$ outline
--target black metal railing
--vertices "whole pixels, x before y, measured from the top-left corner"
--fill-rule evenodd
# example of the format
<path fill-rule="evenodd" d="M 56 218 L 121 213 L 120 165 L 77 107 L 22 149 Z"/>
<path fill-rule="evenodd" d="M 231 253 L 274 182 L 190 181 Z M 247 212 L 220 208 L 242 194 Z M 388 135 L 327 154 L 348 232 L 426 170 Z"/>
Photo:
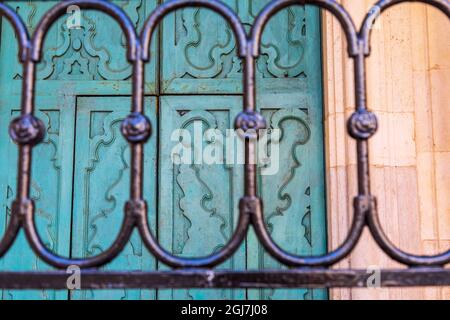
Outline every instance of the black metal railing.
<path fill-rule="evenodd" d="M 381 271 L 381 286 L 450 285 L 450 269 L 444 268 L 450 261 L 450 250 L 434 256 L 413 255 L 402 251 L 388 239 L 378 219 L 376 199 L 370 189 L 369 156 L 368 141 L 378 129 L 377 116 L 367 109 L 365 63 L 370 54 L 370 31 L 378 15 L 390 7 L 405 2 L 422 2 L 438 8 L 450 18 L 450 2 L 446 0 L 382 0 L 367 14 L 359 32 L 347 11 L 334 0 L 276 0 L 269 3 L 257 18 L 249 34 L 235 13 L 223 3 L 213 0 L 172 0 L 158 7 L 147 20 L 140 37 L 127 15 L 117 6 L 107 1 L 97 0 L 70 0 L 59 3 L 45 14 L 31 38 L 20 17 L 6 5 L 0 2 L 0 13 L 12 24 L 19 42 L 19 59 L 24 69 L 21 109 L 21 116 L 11 122 L 9 132 L 19 149 L 17 185 L 17 196 L 12 205 L 12 211 L 8 226 L 0 243 L 0 257 L 4 256 L 13 243 L 20 229 L 24 230 L 28 241 L 36 255 L 51 266 L 62 269 L 75 265 L 82 269 L 83 288 L 243 288 L 344 287 L 364 286 L 369 274 L 364 270 L 338 270 L 330 268 L 350 254 L 358 242 L 365 227 L 369 229 L 380 248 L 390 257 L 409 268 Z M 206 257 L 186 258 L 176 256 L 162 248 L 151 231 L 147 217 L 147 205 L 143 195 L 143 149 L 151 134 L 151 123 L 144 113 L 144 65 L 151 59 L 149 47 L 156 27 L 167 14 L 185 7 L 201 7 L 210 9 L 223 16 L 230 25 L 237 39 L 238 55 L 243 60 L 244 108 L 235 121 L 235 128 L 244 131 L 245 145 L 244 194 L 240 202 L 240 214 L 236 230 L 227 244 L 218 252 Z M 256 111 L 255 62 L 260 54 L 261 35 L 267 23 L 274 14 L 290 5 L 314 5 L 329 11 L 340 21 L 348 42 L 348 53 L 354 64 L 355 98 L 356 110 L 348 121 L 348 132 L 357 142 L 358 193 L 354 199 L 353 222 L 345 241 L 335 250 L 320 256 L 299 256 L 286 252 L 273 241 L 264 222 L 263 200 L 258 197 L 255 147 L 256 131 L 267 126 L 264 117 Z M 94 257 L 75 259 L 59 256 L 47 249 L 36 229 L 34 204 L 30 197 L 30 185 L 32 154 L 33 147 L 43 141 L 44 125 L 34 114 L 36 66 L 41 60 L 43 43 L 48 30 L 55 21 L 67 12 L 67 7 L 75 5 L 82 9 L 99 10 L 113 17 L 123 29 L 127 42 L 127 59 L 133 66 L 131 113 L 122 123 L 122 133 L 131 147 L 131 166 L 130 199 L 125 205 L 121 231 L 109 249 Z M 268 253 L 282 264 L 291 268 L 283 270 L 240 271 L 226 271 L 212 269 L 231 257 L 245 239 L 249 226 L 253 227 L 260 242 Z M 170 271 L 121 272 L 106 272 L 98 269 L 117 257 L 129 240 L 134 229 L 137 229 L 147 249 L 162 263 L 175 269 Z M 66 287 L 67 273 L 63 270 L 43 272 L 0 272 L 0 288 L 47 288 L 62 289 Z"/>

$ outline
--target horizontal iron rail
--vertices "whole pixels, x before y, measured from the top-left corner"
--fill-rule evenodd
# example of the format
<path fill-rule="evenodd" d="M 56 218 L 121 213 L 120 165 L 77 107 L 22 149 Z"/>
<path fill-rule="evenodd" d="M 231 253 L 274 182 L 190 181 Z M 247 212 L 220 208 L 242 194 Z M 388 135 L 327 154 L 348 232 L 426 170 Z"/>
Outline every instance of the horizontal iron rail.
<path fill-rule="evenodd" d="M 354 287 L 361 288 L 368 287 L 369 278 L 373 273 L 366 270 L 349 270 L 305 269 L 250 271 L 224 271 L 210 269 L 212 270 L 185 270 L 161 272 L 106 272 L 85 270 L 81 272 L 81 289 L 133 289 L 142 288 L 146 289 L 185 288 L 325 288 Z M 381 270 L 379 286 L 384 287 L 445 286 L 450 286 L 450 269 L 432 268 L 403 269 Z M 47 272 L 0 272 L 0 288 L 7 289 L 67 289 L 67 282 L 69 275 L 63 271 L 51 271 Z"/>

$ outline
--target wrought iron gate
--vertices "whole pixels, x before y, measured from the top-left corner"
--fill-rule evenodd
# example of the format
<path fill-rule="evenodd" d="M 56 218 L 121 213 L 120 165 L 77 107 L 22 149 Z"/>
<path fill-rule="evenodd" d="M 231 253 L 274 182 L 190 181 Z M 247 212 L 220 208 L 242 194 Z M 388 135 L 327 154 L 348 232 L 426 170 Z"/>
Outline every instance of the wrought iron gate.
<path fill-rule="evenodd" d="M 369 154 L 368 141 L 378 129 L 377 116 L 366 108 L 365 63 L 370 54 L 370 39 L 371 29 L 377 17 L 388 8 L 404 2 L 423 2 L 442 10 L 450 19 L 450 2 L 446 0 L 380 0 L 367 15 L 359 32 L 346 10 L 333 0 L 273 0 L 259 15 L 249 35 L 245 31 L 242 23 L 230 8 L 216 0 L 174 0 L 161 5 L 150 15 L 139 38 L 130 19 L 120 8 L 105 0 L 70 0 L 61 2 L 45 14 L 31 38 L 19 16 L 9 7 L 0 2 L 0 13 L 12 24 L 19 42 L 19 58 L 24 70 L 22 94 L 21 115 L 10 123 L 9 134 L 19 148 L 17 198 L 13 201 L 10 222 L 0 243 L 0 258 L 5 255 L 13 243 L 20 229 L 24 230 L 28 241 L 37 256 L 50 265 L 63 270 L 44 272 L 0 272 L 0 289 L 65 289 L 67 277 L 65 269 L 74 265 L 82 269 L 82 289 L 120 288 L 240 288 L 364 287 L 369 276 L 365 270 L 338 270 L 330 268 L 350 254 L 358 242 L 364 228 L 368 227 L 379 247 L 391 258 L 409 268 L 381 271 L 381 286 L 407 286 L 450 285 L 450 269 L 444 267 L 450 262 L 450 250 L 438 255 L 422 256 L 409 254 L 396 247 L 385 234 L 378 218 L 376 198 L 370 191 Z M 162 248 L 150 230 L 147 218 L 147 206 L 143 194 L 143 149 L 152 132 L 152 125 L 144 113 L 144 66 L 150 59 L 150 43 L 156 27 L 167 14 L 184 7 L 202 7 L 211 9 L 224 17 L 230 24 L 237 39 L 238 53 L 244 64 L 244 109 L 235 120 L 235 129 L 241 129 L 245 142 L 245 172 L 244 181 L 245 193 L 240 202 L 240 216 L 234 235 L 219 252 L 203 258 L 184 258 L 173 255 Z M 354 60 L 356 110 L 348 121 L 348 132 L 357 142 L 358 195 L 354 199 L 353 223 L 345 241 L 336 250 L 321 256 L 298 256 L 286 252 L 273 241 L 264 223 L 263 199 L 258 197 L 255 145 L 258 130 L 266 127 L 265 118 L 256 111 L 255 62 L 260 54 L 261 37 L 265 26 L 272 16 L 288 6 L 306 4 L 318 6 L 329 11 L 338 19 L 346 34 L 349 57 Z M 120 233 L 110 248 L 97 256 L 84 259 L 74 259 L 58 256 L 46 248 L 36 228 L 34 219 L 35 209 L 30 194 L 32 148 L 43 141 L 44 125 L 34 114 L 36 66 L 41 60 L 43 42 L 50 27 L 70 6 L 101 11 L 113 17 L 121 26 L 126 36 L 129 62 L 133 65 L 133 85 L 131 113 L 122 124 L 122 133 L 131 146 L 131 167 L 130 198 L 124 208 L 124 218 Z M 231 257 L 244 240 L 250 226 L 253 227 L 260 242 L 269 254 L 290 269 L 284 270 L 240 271 L 221 271 L 212 269 Z M 106 272 L 98 269 L 111 261 L 121 252 L 136 227 L 147 249 L 161 262 L 173 268 L 173 271 L 157 272 Z"/>

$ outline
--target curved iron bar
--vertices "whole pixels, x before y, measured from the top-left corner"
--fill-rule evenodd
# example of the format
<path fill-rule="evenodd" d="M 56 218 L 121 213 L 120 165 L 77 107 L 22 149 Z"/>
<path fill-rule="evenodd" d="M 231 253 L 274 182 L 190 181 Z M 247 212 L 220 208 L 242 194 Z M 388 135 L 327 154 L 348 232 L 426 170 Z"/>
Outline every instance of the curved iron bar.
<path fill-rule="evenodd" d="M 113 17 L 120 25 L 124 31 L 128 42 L 128 60 L 134 63 L 137 59 L 137 53 L 140 48 L 137 34 L 129 17 L 117 6 L 109 2 L 97 0 L 72 0 L 62 2 L 56 5 L 46 13 L 39 23 L 32 38 L 31 51 L 26 60 L 24 78 L 24 88 L 22 100 L 22 116 L 13 121 L 14 125 L 10 127 L 10 133 L 14 141 L 19 144 L 19 172 L 17 197 L 13 205 L 13 210 L 21 219 L 21 223 L 24 228 L 27 239 L 35 253 L 47 263 L 58 268 L 65 268 L 71 265 L 77 265 L 81 268 L 99 267 L 111 261 L 122 251 L 129 239 L 135 225 L 134 217 L 126 214 L 119 234 L 111 246 L 105 251 L 97 256 L 84 259 L 71 259 L 60 256 L 50 251 L 44 244 L 36 228 L 34 217 L 34 204 L 30 197 L 30 185 L 32 154 L 32 148 L 43 140 L 45 130 L 42 122 L 34 116 L 36 69 L 36 64 L 40 62 L 43 42 L 50 27 L 57 19 L 67 12 L 67 8 L 74 5 L 82 8 L 100 11 Z"/>
<path fill-rule="evenodd" d="M 129 212 L 135 212 L 137 219 L 138 230 L 146 246 L 155 257 L 165 264 L 175 268 L 200 268 L 213 267 L 227 260 L 239 247 L 244 240 L 250 223 L 250 216 L 240 213 L 237 227 L 231 238 L 223 248 L 217 252 L 205 257 L 193 258 L 185 258 L 175 256 L 163 248 L 154 237 L 148 224 L 147 210 L 147 206 L 144 200 L 136 198 L 129 202 Z M 239 54 L 242 58 L 247 52 L 247 39 L 244 27 L 237 16 L 229 7 L 222 3 L 217 1 L 199 0 L 177 0 L 167 2 L 156 9 L 148 18 L 141 33 L 142 53 L 142 60 L 146 62 L 150 61 L 150 46 L 153 35 L 157 26 L 167 14 L 186 7 L 198 7 L 212 10 L 221 15 L 231 26 L 235 35 Z M 136 181 L 139 181 L 137 187 L 142 190 L 143 156 L 143 150 L 141 149 L 134 155 L 140 159 L 134 167 L 133 173 L 136 177 Z M 144 72 L 142 68 L 139 72 L 142 80 L 144 77 Z M 141 99 L 143 99 L 143 92 L 141 92 Z"/>
<path fill-rule="evenodd" d="M 29 48 L 30 48 L 30 44 L 28 32 L 22 20 L 18 14 L 8 6 L 0 2 L 0 15 L 8 20 L 12 26 L 15 32 L 16 36 L 18 40 L 19 48 L 18 57 L 19 55 L 19 60 L 22 64 L 27 60 Z"/>
<path fill-rule="evenodd" d="M 368 226 L 377 243 L 386 254 L 403 264 L 411 266 L 442 266 L 450 262 L 450 251 L 432 256 L 419 256 L 405 253 L 392 244 L 385 234 L 378 219 L 375 197 L 371 195 L 368 151 L 368 141 L 378 129 L 376 116 L 368 111 L 366 102 L 365 63 L 370 53 L 370 30 L 377 16 L 389 7 L 405 2 L 422 2 L 440 9 L 450 18 L 450 2 L 446 0 L 383 0 L 374 5 L 376 9 L 368 13 L 358 33 L 346 9 L 333 0 L 275 0 L 268 4 L 257 18 L 248 37 L 240 20 L 230 8 L 219 1 L 197 0 L 175 0 L 167 2 L 157 8 L 149 17 L 139 38 L 130 19 L 120 8 L 105 0 L 69 0 L 58 4 L 45 14 L 39 24 L 31 41 L 22 20 L 12 9 L 0 2 L 0 14 L 6 17 L 12 24 L 19 41 L 19 59 L 24 66 L 22 95 L 21 116 L 10 123 L 10 135 L 19 147 L 17 196 L 12 205 L 12 215 L 4 237 L 0 242 L 0 257 L 7 252 L 22 226 L 25 230 L 28 241 L 37 255 L 51 265 L 60 268 L 77 265 L 83 268 L 99 267 L 109 262 L 119 254 L 129 240 L 134 228 L 138 229 L 145 245 L 158 260 L 174 268 L 207 268 L 216 266 L 230 258 L 244 240 L 250 225 L 254 227 L 259 240 L 270 255 L 287 266 L 328 267 L 345 258 L 355 247 L 365 226 Z M 219 13 L 230 24 L 237 39 L 238 54 L 244 61 L 244 104 L 242 113 L 236 118 L 235 125 L 237 129 L 262 129 L 266 125 L 264 117 L 256 111 L 256 71 L 255 62 L 260 53 L 260 42 L 266 24 L 278 11 L 290 5 L 314 5 L 328 10 L 340 21 L 346 35 L 349 55 L 354 61 L 355 91 L 355 112 L 348 121 L 348 132 L 357 142 L 358 195 L 354 200 L 354 216 L 351 228 L 345 241 L 334 251 L 321 256 L 298 256 L 286 252 L 275 243 L 268 232 L 264 223 L 262 200 L 257 197 L 257 181 L 256 171 L 254 142 L 259 136 L 245 132 L 245 194 L 240 203 L 239 221 L 231 239 L 220 251 L 209 256 L 197 258 L 181 258 L 173 255 L 160 246 L 148 225 L 147 206 L 143 196 L 143 148 L 151 133 L 151 123 L 144 113 L 144 63 L 150 61 L 150 45 L 155 28 L 166 15 L 178 9 L 189 7 L 203 7 Z M 30 188 L 32 148 L 42 141 L 45 130 L 42 122 L 34 116 L 34 108 L 36 64 L 41 60 L 43 42 L 50 27 L 72 4 L 87 9 L 99 10 L 113 17 L 121 26 L 125 33 L 128 43 L 127 59 L 133 64 L 133 92 L 131 113 L 122 124 L 122 133 L 131 146 L 131 166 L 130 199 L 126 204 L 121 229 L 113 244 L 104 252 L 97 256 L 86 259 L 70 259 L 58 256 L 47 249 L 37 231 L 34 218 L 34 204 L 30 197 Z"/>
<path fill-rule="evenodd" d="M 250 219 L 249 215 L 240 214 L 236 229 L 227 244 L 217 252 L 208 256 L 196 258 L 189 258 L 177 257 L 166 250 L 161 246 L 153 235 L 148 224 L 147 213 L 145 202 L 139 202 L 129 203 L 130 206 L 135 207 L 144 207 L 135 213 L 140 217 L 137 219 L 138 229 L 145 245 L 149 250 L 158 260 L 167 265 L 174 268 L 209 268 L 214 267 L 224 262 L 235 253 L 245 239 L 248 229 L 249 229 Z"/>
<path fill-rule="evenodd" d="M 37 26 L 32 39 L 32 45 L 31 58 L 35 63 L 40 62 L 43 48 L 42 47 L 43 42 L 49 29 L 58 18 L 67 13 L 67 9 L 71 6 L 77 6 L 81 9 L 87 9 L 100 11 L 114 18 L 120 25 L 125 35 L 128 46 L 127 57 L 129 62 L 134 62 L 137 58 L 136 54 L 139 49 L 138 37 L 132 22 L 126 13 L 118 6 L 110 2 L 102 0 L 65 0 L 56 5 L 48 11 L 46 13 Z"/>
<path fill-rule="evenodd" d="M 10 219 L 10 220 L 6 229 L 3 237 L 0 241 L 0 259 L 8 251 L 14 242 L 21 227 L 21 223 L 20 220 L 17 215 L 12 212 Z"/>
<path fill-rule="evenodd" d="M 259 240 L 267 252 L 274 258 L 283 264 L 293 267 L 318 267 L 316 266 L 326 267 L 334 264 L 340 261 L 350 254 L 358 242 L 364 229 L 365 223 L 365 211 L 359 209 L 358 205 L 355 200 L 355 212 L 350 230 L 345 240 L 338 248 L 331 252 L 320 256 L 300 256 L 293 254 L 287 252 L 278 245 L 272 238 L 268 231 L 264 221 L 262 204 L 260 204 L 258 209 L 252 217 L 252 224 Z"/>
<path fill-rule="evenodd" d="M 260 43 L 264 29 L 268 21 L 277 13 L 281 10 L 290 6 L 297 5 L 305 5 L 307 4 L 323 8 L 332 13 L 339 21 L 347 37 L 348 49 L 348 53 L 351 57 L 357 55 L 360 49 L 358 45 L 358 38 L 355 25 L 349 13 L 337 2 L 328 0 L 279 0 L 270 2 L 259 14 L 254 23 L 252 29 L 252 35 L 251 37 L 254 43 Z M 260 46 L 252 46 L 252 53 L 255 57 L 259 56 Z"/>
<path fill-rule="evenodd" d="M 360 205 L 359 197 L 355 202 L 355 211 L 351 228 L 344 242 L 335 250 L 329 253 L 318 256 L 299 256 L 287 252 L 278 245 L 272 238 L 268 231 L 264 221 L 263 204 L 260 199 L 250 199 L 248 200 L 254 202 L 253 207 L 252 223 L 259 240 L 269 254 L 280 262 L 289 266 L 328 266 L 336 263 L 346 257 L 353 249 L 356 245 L 361 235 L 365 225 L 365 215 L 366 211 Z M 357 57 L 361 51 L 355 27 L 347 11 L 341 6 L 335 2 L 319 0 L 287 0 L 285 1 L 276 1 L 272 2 L 264 8 L 254 24 L 251 32 L 252 36 L 252 52 L 255 57 L 259 55 L 261 40 L 264 29 L 271 17 L 280 11 L 290 6 L 310 4 L 327 9 L 339 20 L 347 36 L 348 46 L 348 52 L 351 57 Z M 363 94 L 363 90 L 357 90 L 357 100 L 360 100 L 358 95 Z"/>
<path fill-rule="evenodd" d="M 377 19 L 384 11 L 393 6 L 404 3 L 410 2 L 414 2 L 423 3 L 434 7 L 442 11 L 450 19 L 450 0 L 381 0 L 374 4 L 372 8 L 365 18 L 364 18 L 360 32 L 360 37 L 364 44 L 364 53 L 369 56 L 370 52 L 370 40 L 372 28 L 375 23 Z"/>
<path fill-rule="evenodd" d="M 0 2 L 0 15 L 5 18 L 9 21 L 13 28 L 18 41 L 19 46 L 18 57 L 25 71 L 25 63 L 28 57 L 30 45 L 29 35 L 27 30 L 21 18 L 11 8 L 4 4 Z M 20 222 L 18 215 L 14 213 L 14 210 L 12 210 L 10 220 L 6 229 L 4 235 L 0 240 L 0 258 L 7 252 L 14 242 L 21 227 Z M 23 88 L 22 88 L 23 92 L 27 91 Z"/>
<path fill-rule="evenodd" d="M 379 247 L 391 258 L 403 264 L 410 266 L 444 266 L 450 262 L 450 250 L 440 254 L 434 255 L 414 255 L 403 251 L 393 244 L 384 232 L 377 213 L 376 206 L 374 206 L 369 214 L 368 212 L 367 222 L 372 235 Z"/>
<path fill-rule="evenodd" d="M 57 268 L 64 269 L 70 266 L 75 265 L 83 269 L 103 266 L 111 261 L 120 254 L 125 246 L 128 242 L 131 236 L 135 226 L 135 221 L 132 216 L 126 215 L 122 223 L 121 228 L 117 237 L 112 244 L 107 250 L 96 256 L 88 258 L 66 258 L 55 254 L 48 249 L 43 242 L 37 230 L 34 217 L 34 204 L 30 201 L 28 205 L 31 209 L 27 210 L 26 211 L 23 222 L 26 236 L 34 252 L 45 262 Z"/>
<path fill-rule="evenodd" d="M 143 50 L 142 58 L 145 62 L 149 62 L 150 56 L 150 48 L 152 39 L 155 29 L 161 20 L 168 14 L 182 8 L 191 7 L 199 7 L 212 10 L 221 15 L 230 25 L 235 35 L 238 48 L 239 55 L 241 58 L 245 58 L 247 47 L 247 38 L 245 30 L 238 16 L 225 4 L 219 1 L 203 0 L 173 0 L 164 3 L 153 11 L 153 12 L 148 18 L 141 33 L 141 41 Z"/>
<path fill-rule="evenodd" d="M 403 264 L 411 266 L 443 266 L 450 263 L 450 249 L 445 252 L 434 255 L 416 255 L 405 252 L 392 243 L 384 231 L 379 219 L 376 201 L 374 201 L 371 209 L 367 214 L 367 224 L 374 239 L 382 250 L 391 258 Z M 420 2 L 434 7 L 440 10 L 450 18 L 450 1 L 446 0 L 383 0 L 378 2 L 374 5 L 374 9 L 369 12 L 365 18 L 360 32 L 360 36 L 364 45 L 364 53 L 368 58 L 370 55 L 370 42 L 371 30 L 376 20 L 384 11 L 393 6 L 408 2 Z"/>

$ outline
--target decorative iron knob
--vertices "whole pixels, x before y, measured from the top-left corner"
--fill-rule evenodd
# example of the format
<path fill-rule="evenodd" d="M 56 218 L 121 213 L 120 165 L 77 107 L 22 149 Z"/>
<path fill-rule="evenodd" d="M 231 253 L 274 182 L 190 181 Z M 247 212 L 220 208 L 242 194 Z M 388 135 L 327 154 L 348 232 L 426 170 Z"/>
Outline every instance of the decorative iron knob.
<path fill-rule="evenodd" d="M 121 128 L 122 133 L 127 140 L 131 143 L 144 143 L 150 138 L 151 134 L 151 124 L 149 119 L 144 115 L 140 113 L 131 113 L 123 122 Z"/>
<path fill-rule="evenodd" d="M 245 111 L 240 113 L 237 117 L 235 121 L 235 129 L 240 131 L 238 133 L 242 138 L 249 139 L 256 139 L 260 133 L 258 131 L 266 128 L 267 127 L 265 118 L 258 112 Z"/>
<path fill-rule="evenodd" d="M 361 139 L 366 140 L 373 136 L 376 132 L 378 128 L 378 122 L 377 118 L 375 114 L 366 110 L 361 111 L 354 112 L 348 122 L 348 131 L 351 136 L 356 139 Z"/>
<path fill-rule="evenodd" d="M 45 127 L 44 123 L 33 115 L 27 114 L 14 119 L 11 123 L 9 127 L 9 132 L 10 136 L 15 143 L 19 145 L 29 145 L 33 146 L 38 144 L 44 140 L 45 134 Z"/>

